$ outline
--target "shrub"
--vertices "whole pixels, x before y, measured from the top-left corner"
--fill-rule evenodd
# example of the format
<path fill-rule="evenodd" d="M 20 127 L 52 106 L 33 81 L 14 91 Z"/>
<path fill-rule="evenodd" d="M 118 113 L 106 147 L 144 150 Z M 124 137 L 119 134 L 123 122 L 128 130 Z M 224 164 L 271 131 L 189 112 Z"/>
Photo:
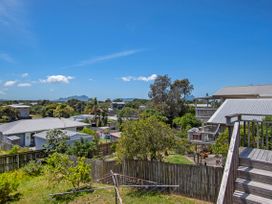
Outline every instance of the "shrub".
<path fill-rule="evenodd" d="M 18 195 L 17 191 L 19 184 L 16 178 L 7 173 L 2 173 L 4 174 L 0 174 L 0 203 L 7 203 L 7 202 L 12 200 Z M 11 174 L 14 175 L 16 174 Z"/>
<path fill-rule="evenodd" d="M 224 155 L 222 156 L 226 157 L 228 152 L 229 146 L 228 138 L 229 134 L 228 135 L 228 131 L 227 129 L 222 133 L 221 133 L 217 139 L 216 138 L 215 144 L 212 145 L 212 150 L 214 154 L 219 155 Z"/>
<path fill-rule="evenodd" d="M 91 167 L 86 161 L 84 157 L 77 159 L 74 161 L 71 160 L 68 155 L 61 154 L 57 153 L 53 153 L 55 154 L 50 155 L 48 159 L 47 159 L 49 174 L 51 176 L 51 180 L 55 182 L 59 182 L 64 181 L 70 182 L 74 188 L 79 188 L 82 184 L 86 184 L 91 182 L 91 177 L 90 173 L 91 171 Z"/>
<path fill-rule="evenodd" d="M 43 167 L 41 163 L 42 162 L 38 162 L 33 160 L 31 161 L 25 166 L 23 168 L 24 173 L 31 176 L 37 176 L 41 174 L 43 169 Z"/>

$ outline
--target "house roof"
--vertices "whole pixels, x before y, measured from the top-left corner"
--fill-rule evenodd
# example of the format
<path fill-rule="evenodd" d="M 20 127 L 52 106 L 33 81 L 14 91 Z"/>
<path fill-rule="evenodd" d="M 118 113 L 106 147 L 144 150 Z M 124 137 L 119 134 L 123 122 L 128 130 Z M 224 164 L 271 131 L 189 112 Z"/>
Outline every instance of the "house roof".
<path fill-rule="evenodd" d="M 31 132 L 36 132 L 53 129 L 61 129 L 77 127 L 82 127 L 90 125 L 85 123 L 69 120 L 70 119 L 60 118 L 42 118 L 40 119 L 32 119 L 20 120 L 8 123 L 2 124 L 0 126 L 0 133 L 1 131 L 3 135 L 9 135 L 22 133 Z"/>
<path fill-rule="evenodd" d="M 27 105 L 17 104 L 16 104 L 7 105 L 10 107 L 15 108 L 29 108 L 31 107 Z"/>
<path fill-rule="evenodd" d="M 113 132 L 109 134 L 114 137 L 119 138 L 121 137 L 121 132 Z"/>
<path fill-rule="evenodd" d="M 272 85 L 252 85 L 250 86 L 235 86 L 225 87 L 221 89 L 214 93 L 213 97 L 225 97 L 223 96 L 230 97 L 257 97 L 268 98 L 272 98 Z"/>
<path fill-rule="evenodd" d="M 61 130 L 67 137 L 68 135 L 69 140 L 75 140 L 81 138 L 92 138 L 92 136 L 87 134 L 73 131 L 65 130 Z M 38 137 L 44 139 L 46 139 L 48 131 L 45 131 L 38 133 L 34 135 L 34 137 Z"/>
<path fill-rule="evenodd" d="M 209 123 L 220 124 L 226 124 L 226 116 L 228 116 L 236 114 L 244 114 L 253 115 L 251 116 L 244 116 L 243 119 L 246 120 L 262 120 L 263 117 L 257 115 L 272 115 L 272 99 L 227 99 L 218 109 L 213 115 L 207 122 Z"/>

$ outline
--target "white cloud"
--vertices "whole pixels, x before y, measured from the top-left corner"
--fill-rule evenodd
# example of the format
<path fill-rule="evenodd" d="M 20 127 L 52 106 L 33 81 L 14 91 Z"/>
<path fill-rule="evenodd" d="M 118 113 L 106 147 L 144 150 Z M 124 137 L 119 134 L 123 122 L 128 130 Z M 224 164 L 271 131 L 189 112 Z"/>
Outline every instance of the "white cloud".
<path fill-rule="evenodd" d="M 20 83 L 16 86 L 21 87 L 31 87 L 33 85 L 30 83 Z"/>
<path fill-rule="evenodd" d="M 9 63 L 15 63 L 15 61 L 9 54 L 5 53 L 0 53 L 0 60 L 2 60 Z"/>
<path fill-rule="evenodd" d="M 29 76 L 29 73 L 24 73 L 20 76 L 23 78 L 25 78 Z"/>
<path fill-rule="evenodd" d="M 13 86 L 18 82 L 14 80 L 8 80 L 10 81 L 6 81 L 4 84 L 4 87 L 9 87 Z"/>
<path fill-rule="evenodd" d="M 144 81 L 146 82 L 155 80 L 157 77 L 157 75 L 155 74 L 153 74 L 149 76 L 137 76 L 139 77 L 129 76 L 121 77 L 122 80 L 126 82 L 135 81 Z"/>
<path fill-rule="evenodd" d="M 85 60 L 82 61 L 77 64 L 72 65 L 64 67 L 67 68 L 80 67 L 92 64 L 95 64 L 100 62 L 107 61 L 113 59 L 129 56 L 143 51 L 143 49 L 134 49 L 130 50 L 127 50 L 110 54 L 108 55 L 100 56 L 93 58 Z"/>
<path fill-rule="evenodd" d="M 75 78 L 71 76 L 57 75 L 50 75 L 52 76 L 47 76 L 47 78 L 45 79 L 40 80 L 41 83 L 64 83 L 68 84 L 70 81 L 71 80 Z"/>

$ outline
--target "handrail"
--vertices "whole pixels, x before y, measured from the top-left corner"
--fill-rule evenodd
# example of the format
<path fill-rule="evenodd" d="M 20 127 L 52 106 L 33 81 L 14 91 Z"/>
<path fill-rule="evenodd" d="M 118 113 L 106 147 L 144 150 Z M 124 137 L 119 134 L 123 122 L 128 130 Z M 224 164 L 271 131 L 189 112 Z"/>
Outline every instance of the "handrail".
<path fill-rule="evenodd" d="M 217 202 L 217 204 L 226 204 L 233 203 L 233 195 L 235 188 L 235 182 L 237 174 L 236 172 L 239 164 L 239 153 L 240 137 L 239 122 L 235 122 L 233 130 L 230 144 L 226 161 L 223 175 L 219 192 Z"/>

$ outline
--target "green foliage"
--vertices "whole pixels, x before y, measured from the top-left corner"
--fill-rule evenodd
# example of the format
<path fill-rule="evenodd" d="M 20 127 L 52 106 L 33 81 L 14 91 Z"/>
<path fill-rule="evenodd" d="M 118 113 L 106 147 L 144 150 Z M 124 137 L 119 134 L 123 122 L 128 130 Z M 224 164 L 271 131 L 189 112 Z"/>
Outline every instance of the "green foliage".
<path fill-rule="evenodd" d="M 51 181 L 56 182 L 66 181 L 70 183 L 71 183 L 74 188 L 79 188 L 81 185 L 86 184 L 90 184 L 91 180 L 90 171 L 91 173 L 91 166 L 87 163 L 85 158 L 80 158 L 73 161 L 67 155 L 56 153 L 55 153 L 51 155 L 47 158 L 48 169 L 50 176 Z"/>
<path fill-rule="evenodd" d="M 82 101 L 75 99 L 71 99 L 67 101 L 67 104 L 74 109 L 75 112 L 80 114 L 83 113 L 84 109 L 85 109 L 86 103 L 83 101 Z"/>
<path fill-rule="evenodd" d="M 81 138 L 80 141 L 76 141 L 73 145 L 69 147 L 68 152 L 69 154 L 81 157 L 92 157 L 92 156 L 94 152 L 97 148 L 95 143 L 87 140 L 88 139 Z"/>
<path fill-rule="evenodd" d="M 149 98 L 150 96 L 154 108 L 163 113 L 168 119 L 170 123 L 172 122 L 173 118 L 182 115 L 186 112 L 187 106 L 185 103 L 184 97 L 190 94 L 193 89 L 193 87 L 188 79 L 176 80 L 172 82 L 170 78 L 166 75 L 162 75 L 164 76 L 158 76 L 150 87 Z"/>
<path fill-rule="evenodd" d="M 97 135 L 96 134 L 96 131 L 86 127 L 85 127 L 79 132 L 83 133 L 93 136 Z"/>
<path fill-rule="evenodd" d="M 215 144 L 212 145 L 212 150 L 214 154 L 219 155 L 223 155 L 225 158 L 227 155 L 229 147 L 229 143 L 228 138 L 229 136 L 227 128 L 223 133 L 221 133 L 217 139 L 216 138 Z"/>
<path fill-rule="evenodd" d="M 0 123 L 3 122 L 11 122 L 17 120 L 19 118 L 19 114 L 18 110 L 17 110 L 14 108 L 7 106 L 4 106 L 0 107 Z"/>
<path fill-rule="evenodd" d="M 177 117 L 173 120 L 173 124 L 177 126 L 181 127 L 181 129 L 185 130 L 189 129 L 193 127 L 197 127 L 201 125 L 201 121 L 200 121 L 191 113 L 187 113 L 181 117 Z"/>
<path fill-rule="evenodd" d="M 137 120 L 138 121 L 126 121 L 123 125 L 122 137 L 120 138 L 116 148 L 117 148 L 117 154 L 120 159 L 131 159 L 154 160 L 162 160 L 164 156 L 168 150 L 172 149 L 175 142 L 174 135 L 170 127 L 156 118 L 154 117 L 149 117 L 149 118 Z"/>
<path fill-rule="evenodd" d="M 51 153 L 55 152 L 62 153 L 66 152 L 68 148 L 67 139 L 68 139 L 67 135 L 64 134 L 61 130 L 53 129 L 48 131 L 46 136 L 47 140 L 47 143 L 42 146 L 45 148 L 46 153 Z"/>
<path fill-rule="evenodd" d="M 156 117 L 159 121 L 166 122 L 167 122 L 167 117 L 166 117 L 161 113 L 158 111 L 154 109 L 147 109 L 143 111 L 142 111 L 139 116 L 140 116 L 140 119 L 145 119 L 151 117 Z"/>
<path fill-rule="evenodd" d="M 23 148 L 18 145 L 16 145 L 12 146 L 12 147 L 8 152 L 7 150 L 7 154 L 16 154 L 20 152 L 26 152 L 30 150 L 27 148 Z"/>
<path fill-rule="evenodd" d="M 118 117 L 125 118 L 123 119 L 129 120 L 133 118 L 137 118 L 138 116 L 138 110 L 133 108 L 128 107 L 124 107 L 124 108 L 118 111 Z"/>
<path fill-rule="evenodd" d="M 70 106 L 66 104 L 58 104 L 56 108 L 53 112 L 53 116 L 55 117 L 59 117 L 59 118 L 61 117 L 68 118 L 74 113 L 74 109 Z"/>
<path fill-rule="evenodd" d="M 38 162 L 34 160 L 31 161 L 26 165 L 22 168 L 25 174 L 31 176 L 36 176 L 41 175 L 43 168 L 42 164 L 40 163 L 42 162 Z"/>
<path fill-rule="evenodd" d="M 17 188 L 18 190 L 19 183 L 16 178 L 16 173 L 11 174 L 9 173 L 2 173 L 4 174 L 0 174 L 0 203 L 3 204 L 8 202 L 9 201 L 13 200 L 16 195 L 18 195 L 17 192 Z"/>
<path fill-rule="evenodd" d="M 20 148 L 20 146 L 16 145 L 12 146 L 12 147 L 8 152 L 8 154 L 15 154 L 19 152 Z"/>

